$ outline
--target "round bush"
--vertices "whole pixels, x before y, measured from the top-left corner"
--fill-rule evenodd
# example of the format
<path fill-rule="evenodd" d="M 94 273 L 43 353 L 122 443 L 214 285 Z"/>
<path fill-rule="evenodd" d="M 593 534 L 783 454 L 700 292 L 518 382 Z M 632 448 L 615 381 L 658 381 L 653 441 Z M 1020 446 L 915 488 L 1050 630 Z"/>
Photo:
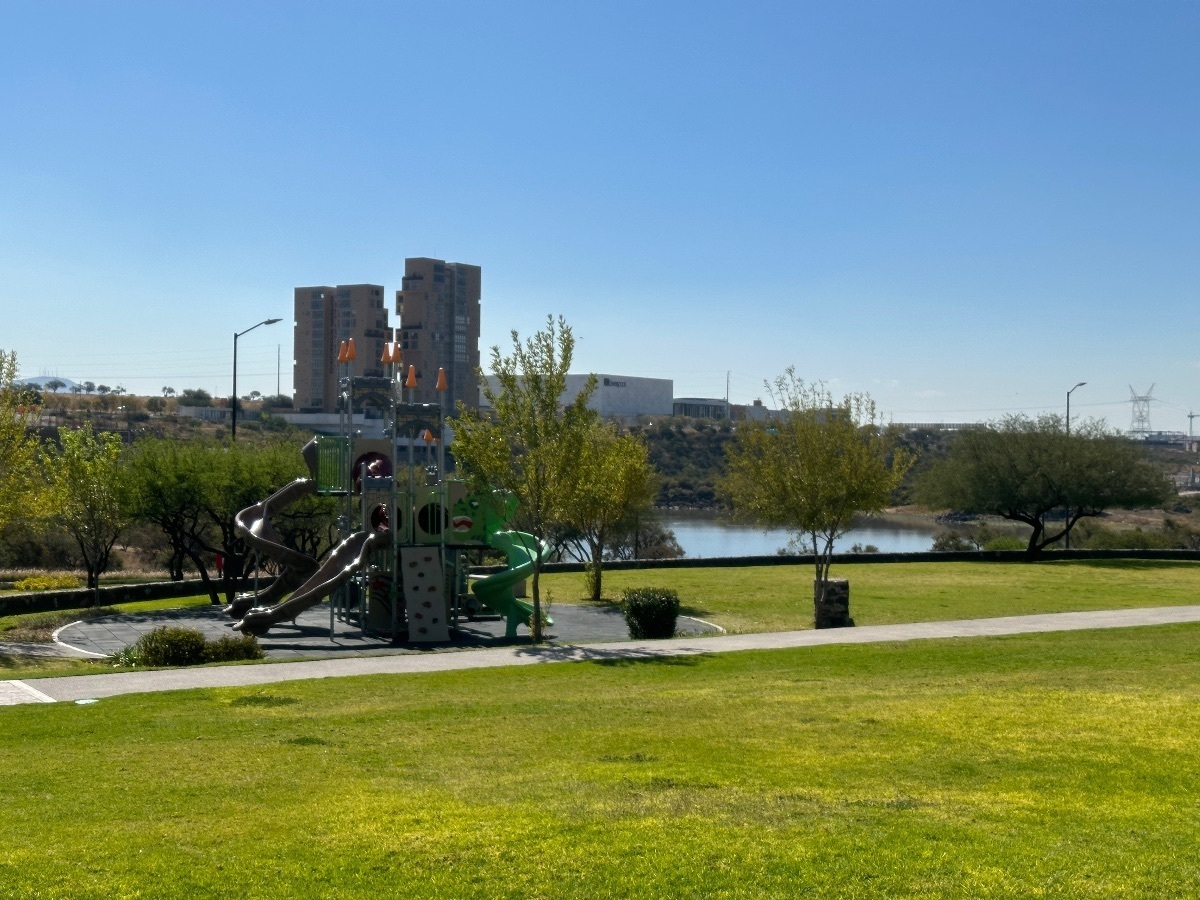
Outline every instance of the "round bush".
<path fill-rule="evenodd" d="M 185 666 L 202 664 L 207 661 L 207 643 L 203 635 L 196 630 L 163 626 L 155 629 L 141 636 L 131 649 L 137 664 L 144 666 Z"/>
<path fill-rule="evenodd" d="M 646 639 L 669 638 L 674 635 L 680 605 L 677 593 L 673 590 L 661 588 L 632 588 L 623 592 L 620 606 L 630 631 L 630 636 L 635 639 Z"/>

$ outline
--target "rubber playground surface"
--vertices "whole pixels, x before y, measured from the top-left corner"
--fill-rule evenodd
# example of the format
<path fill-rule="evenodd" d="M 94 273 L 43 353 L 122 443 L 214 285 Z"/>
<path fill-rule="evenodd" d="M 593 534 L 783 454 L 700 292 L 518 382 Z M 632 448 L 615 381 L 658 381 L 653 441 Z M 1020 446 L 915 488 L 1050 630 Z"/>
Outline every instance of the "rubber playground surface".
<path fill-rule="evenodd" d="M 329 604 L 320 604 L 298 614 L 295 623 L 281 622 L 257 638 L 268 659 L 275 660 L 412 653 L 528 643 L 528 634 L 523 628 L 517 640 L 505 639 L 505 620 L 497 615 L 459 622 L 455 636 L 449 643 L 396 643 L 386 636 L 363 634 L 357 626 L 334 619 L 332 635 Z M 108 656 L 134 643 L 143 634 L 162 625 L 198 630 L 211 640 L 238 635 L 232 627 L 236 621 L 223 613 L 220 606 L 209 606 L 134 615 L 109 616 L 77 622 L 60 629 L 55 640 L 67 650 L 79 651 L 79 655 Z M 555 623 L 546 630 L 549 641 L 576 643 L 621 641 L 629 639 L 628 630 L 621 612 L 609 607 L 554 605 L 549 612 Z M 714 626 L 681 616 L 677 624 L 679 635 L 695 635 L 718 632 Z"/>

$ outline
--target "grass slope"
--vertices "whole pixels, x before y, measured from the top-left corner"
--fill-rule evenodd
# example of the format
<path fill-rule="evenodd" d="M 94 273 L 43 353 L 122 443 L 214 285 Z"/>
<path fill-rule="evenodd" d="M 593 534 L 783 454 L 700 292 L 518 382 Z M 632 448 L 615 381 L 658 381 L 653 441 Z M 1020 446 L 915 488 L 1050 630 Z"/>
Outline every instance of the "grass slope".
<path fill-rule="evenodd" d="M 833 577 L 850 579 L 851 613 L 859 626 L 1043 613 L 1193 604 L 1200 598 L 1200 563 L 1183 561 L 1104 560 L 1100 561 L 1058 561 L 1036 564 L 962 563 L 918 563 L 834 565 Z M 709 620 L 737 634 L 812 628 L 812 568 L 805 566 L 737 568 L 657 569 L 606 572 L 603 576 L 604 594 L 616 599 L 626 587 L 666 587 L 678 590 L 684 614 Z M 578 602 L 587 595 L 583 574 L 543 574 L 542 592 L 549 591 L 555 602 Z"/>
<path fill-rule="evenodd" d="M 261 688 L 130 696 L 93 704 L 1 708 L 0 893 L 16 897 L 357 897 L 390 896 L 582 897 L 1001 896 L 1187 897 L 1200 893 L 1200 870 L 1194 850 L 1200 837 L 1200 626 L 767 652 L 609 665 L 582 663 L 503 670 L 287 683 Z"/>

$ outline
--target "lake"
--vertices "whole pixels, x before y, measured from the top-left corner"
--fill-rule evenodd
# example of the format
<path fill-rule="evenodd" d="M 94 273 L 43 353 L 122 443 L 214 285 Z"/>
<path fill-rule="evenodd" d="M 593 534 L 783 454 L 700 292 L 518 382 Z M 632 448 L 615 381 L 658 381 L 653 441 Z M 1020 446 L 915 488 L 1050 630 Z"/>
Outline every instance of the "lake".
<path fill-rule="evenodd" d="M 689 558 L 701 558 L 774 555 L 788 544 L 790 533 L 779 529 L 765 530 L 732 522 L 708 512 L 671 510 L 661 513 L 662 524 L 673 531 L 679 544 Z M 935 532 L 933 528 L 916 525 L 899 524 L 876 518 L 856 526 L 835 543 L 835 552 L 848 552 L 855 543 L 864 545 L 873 544 L 882 552 L 920 552 L 930 550 Z"/>

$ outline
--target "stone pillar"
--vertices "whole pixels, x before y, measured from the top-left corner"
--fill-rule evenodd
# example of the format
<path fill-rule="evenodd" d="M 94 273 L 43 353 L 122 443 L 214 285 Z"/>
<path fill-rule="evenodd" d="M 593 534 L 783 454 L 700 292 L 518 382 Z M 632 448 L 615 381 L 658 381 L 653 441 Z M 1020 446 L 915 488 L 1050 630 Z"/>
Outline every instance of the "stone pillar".
<path fill-rule="evenodd" d="M 814 624 L 816 629 L 846 627 L 851 627 L 855 624 L 849 613 L 850 594 L 848 579 L 832 579 L 827 582 L 824 599 L 819 603 L 815 603 L 815 611 Z M 817 595 L 819 585 L 814 579 L 814 602 Z"/>

